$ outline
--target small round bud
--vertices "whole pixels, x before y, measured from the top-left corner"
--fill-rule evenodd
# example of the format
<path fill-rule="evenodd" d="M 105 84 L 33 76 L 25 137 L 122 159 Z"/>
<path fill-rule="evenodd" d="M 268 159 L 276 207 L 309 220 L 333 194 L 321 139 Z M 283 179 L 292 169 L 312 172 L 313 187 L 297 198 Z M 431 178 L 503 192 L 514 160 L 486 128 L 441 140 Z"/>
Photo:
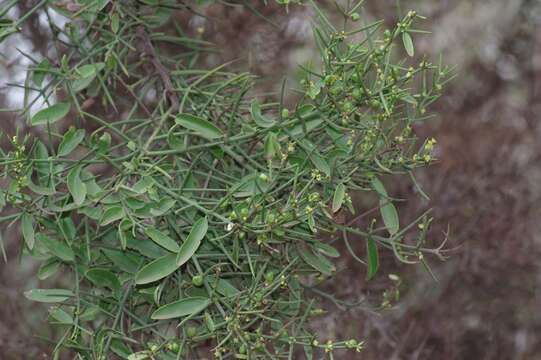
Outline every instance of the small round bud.
<path fill-rule="evenodd" d="M 192 284 L 197 287 L 201 287 L 203 285 L 204 281 L 204 279 L 202 275 L 196 275 L 192 277 Z"/>

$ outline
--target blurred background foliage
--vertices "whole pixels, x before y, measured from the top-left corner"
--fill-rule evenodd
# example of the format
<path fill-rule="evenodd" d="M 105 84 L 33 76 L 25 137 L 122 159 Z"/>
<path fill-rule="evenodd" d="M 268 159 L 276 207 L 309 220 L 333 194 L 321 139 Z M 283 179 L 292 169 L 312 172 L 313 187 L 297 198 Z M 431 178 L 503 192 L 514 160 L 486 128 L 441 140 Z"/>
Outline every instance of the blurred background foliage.
<path fill-rule="evenodd" d="M 400 211 L 406 220 L 428 206 L 433 208 L 435 221 L 430 234 L 440 240 L 449 230 L 450 259 L 443 263 L 431 262 L 438 283 L 421 267 L 406 267 L 396 264 L 391 255 L 382 259 L 383 268 L 402 273 L 401 300 L 395 308 L 374 314 L 368 307 L 339 312 L 330 300 L 326 307 L 329 312 L 314 324 L 337 338 L 364 337 L 367 343 L 362 359 L 541 359 L 541 314 L 541 271 L 538 258 L 541 254 L 540 222 L 541 170 L 541 124 L 538 118 L 541 107 L 541 3 L 537 0 L 402 0 L 399 5 L 403 11 L 412 9 L 429 18 L 422 26 L 433 33 L 415 38 L 417 54 L 427 53 L 434 61 L 441 53 L 446 64 L 457 66 L 457 78 L 446 88 L 445 95 L 433 109 L 437 115 L 432 121 L 414 129 L 419 136 L 436 136 L 438 163 L 418 173 L 420 182 L 430 201 L 412 195 L 416 190 L 406 178 L 394 184 L 397 196 L 415 200 L 402 203 Z M 246 1 L 247 6 L 231 7 L 218 4 L 202 8 L 204 17 L 193 13 L 181 13 L 173 15 L 183 17 L 187 34 L 216 43 L 224 51 L 203 59 L 210 66 L 229 60 L 237 60 L 236 66 L 263 77 L 259 91 L 276 90 L 276 79 L 286 75 L 294 80 L 298 64 L 308 64 L 315 51 L 311 38 L 311 12 L 304 7 L 291 6 L 288 13 L 278 6 L 264 6 L 254 1 Z M 7 261 L 0 266 L 0 353 L 4 359 L 48 359 L 48 344 L 38 338 L 55 330 L 44 328 L 45 309 L 22 299 L 22 289 L 34 288 L 36 265 L 18 257 L 18 227 L 1 228 Z M 16 107 L 23 94 L 6 87 L 6 83 L 20 83 L 29 62 L 17 49 L 34 54 L 37 59 L 47 55 L 47 33 L 43 31 L 44 19 L 31 15 L 18 34 L 11 36 L 0 51 L 0 107 Z M 342 257 L 340 281 L 325 285 L 343 299 L 358 299 L 361 294 L 370 302 L 381 301 L 394 284 L 384 273 L 369 283 L 364 282 L 364 270 L 350 258 Z M 363 11 L 366 22 L 383 18 L 388 26 L 397 22 L 399 12 L 395 0 L 366 0 Z M 25 130 L 25 126 L 10 113 L 0 113 L 0 126 L 5 133 L 13 135 L 16 129 Z M 37 2 L 24 0 L 17 3 L 18 14 L 27 13 Z M 363 256 L 364 242 L 351 240 L 355 251 Z M 329 1 L 319 1 L 331 11 L 335 6 Z M 70 1 L 58 1 L 68 7 Z M 295 102 L 293 94 L 286 102 Z"/>

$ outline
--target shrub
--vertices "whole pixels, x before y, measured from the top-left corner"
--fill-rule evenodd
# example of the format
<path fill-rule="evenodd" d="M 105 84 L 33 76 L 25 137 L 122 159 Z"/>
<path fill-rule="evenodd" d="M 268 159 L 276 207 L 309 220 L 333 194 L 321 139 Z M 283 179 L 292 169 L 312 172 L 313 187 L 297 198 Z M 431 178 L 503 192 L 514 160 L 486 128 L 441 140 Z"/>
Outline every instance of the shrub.
<path fill-rule="evenodd" d="M 320 314 L 316 296 L 309 292 L 321 279 L 336 276 L 335 259 L 341 256 L 333 245 L 351 233 L 364 236 L 367 248 L 367 279 L 377 276 L 379 250 L 388 249 L 402 262 L 418 263 L 425 253 L 441 256 L 440 250 L 424 247 L 429 218 L 425 214 L 413 223 L 401 228 L 397 211 L 380 178 L 387 174 L 405 174 L 432 161 L 433 139 L 417 145 L 411 124 L 426 119 L 425 108 L 438 98 L 448 70 L 424 60 L 415 67 L 407 60 L 397 60 L 396 54 L 414 55 L 413 22 L 421 16 L 411 11 L 394 28 L 385 30 L 381 21 L 357 27 L 359 5 L 343 11 L 344 29 L 337 30 L 314 3 L 319 25 L 313 31 L 321 57 L 321 69 L 304 68 L 296 107 L 285 108 L 282 91 L 263 103 L 251 93 L 256 80 L 249 74 L 232 72 L 227 64 L 208 70 L 198 66 L 199 60 L 215 50 L 206 42 L 184 36 L 177 13 L 190 10 L 187 5 L 149 0 L 137 2 L 82 1 L 61 6 L 42 1 L 31 11 L 64 15 L 68 22 L 62 29 L 49 22 L 57 55 L 35 62 L 27 71 L 25 107 L 20 112 L 37 133 L 10 137 L 12 149 L 3 153 L 2 165 L 9 184 L 2 192 L 2 202 L 17 210 L 1 220 L 20 223 L 24 240 L 21 251 L 41 262 L 37 278 L 56 284 L 26 291 L 29 300 L 54 304 L 48 318 L 64 330 L 54 349 L 55 357 L 68 348 L 81 359 L 200 358 L 208 349 L 219 359 L 292 358 L 299 347 L 310 358 L 321 351 L 331 357 L 335 349 L 362 350 L 362 339 L 319 343 L 309 325 L 311 317 Z M 362 230 L 342 220 L 344 212 L 355 213 L 350 194 L 372 192 L 378 196 L 381 219 Z M 5 37 L 18 30 L 22 17 L 2 28 Z M 41 99 L 46 104 L 35 113 L 31 106 Z M 416 233 L 416 243 L 405 241 L 405 233 Z M 59 126 L 66 118 L 71 126 L 65 131 Z"/>

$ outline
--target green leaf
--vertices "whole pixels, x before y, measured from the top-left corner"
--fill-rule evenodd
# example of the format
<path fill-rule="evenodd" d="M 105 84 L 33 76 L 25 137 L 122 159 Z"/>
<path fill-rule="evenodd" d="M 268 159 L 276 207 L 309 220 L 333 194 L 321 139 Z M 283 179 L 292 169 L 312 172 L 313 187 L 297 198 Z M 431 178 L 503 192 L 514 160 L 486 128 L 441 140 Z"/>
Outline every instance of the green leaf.
<path fill-rule="evenodd" d="M 103 226 L 107 225 L 115 221 L 122 219 L 125 215 L 124 209 L 120 206 L 114 206 L 110 207 L 105 210 L 101 220 L 100 225 Z"/>
<path fill-rule="evenodd" d="M 52 308 L 50 312 L 50 317 L 54 319 L 58 323 L 67 325 L 71 325 L 74 323 L 73 318 L 72 316 L 65 311 L 59 308 Z"/>
<path fill-rule="evenodd" d="M 410 57 L 413 57 L 414 55 L 414 48 L 413 41 L 411 35 L 407 32 L 403 32 L 402 34 L 402 38 L 405 50 Z"/>
<path fill-rule="evenodd" d="M 310 142 L 306 140 L 299 140 L 299 144 L 307 153 L 311 161 L 317 169 L 328 177 L 331 175 L 331 169 L 326 159 L 320 154 L 315 146 Z"/>
<path fill-rule="evenodd" d="M 130 354 L 127 359 L 128 360 L 145 360 L 150 358 L 150 352 L 148 351 L 141 351 L 139 352 Z"/>
<path fill-rule="evenodd" d="M 23 213 L 21 219 L 22 234 L 26 244 L 30 250 L 32 250 L 34 246 L 35 238 L 34 229 L 33 218 L 30 214 L 26 213 Z"/>
<path fill-rule="evenodd" d="M 41 141 L 37 140 L 34 147 L 34 156 L 36 160 L 40 160 L 35 163 L 35 167 L 37 171 L 40 176 L 40 184 L 44 186 L 43 182 L 46 182 L 51 170 L 51 163 L 49 159 L 49 156 L 47 148 Z"/>
<path fill-rule="evenodd" d="M 128 358 L 132 352 L 131 350 L 125 343 L 118 339 L 112 339 L 110 347 L 112 352 L 124 359 Z"/>
<path fill-rule="evenodd" d="M 379 266 L 378 248 L 374 240 L 370 237 L 368 237 L 367 242 L 367 258 L 368 270 L 366 278 L 369 280 L 376 274 Z"/>
<path fill-rule="evenodd" d="M 206 234 L 208 227 L 208 221 L 206 217 L 204 217 L 195 222 L 188 236 L 180 248 L 176 260 L 177 266 L 180 266 L 187 262 L 194 254 L 200 245 L 202 240 Z"/>
<path fill-rule="evenodd" d="M 149 263 L 141 268 L 137 273 L 135 277 L 135 283 L 139 285 L 144 284 L 151 283 L 155 281 L 159 280 L 171 274 L 175 271 L 180 267 L 176 262 L 177 254 L 167 254 Z"/>
<path fill-rule="evenodd" d="M 306 263 L 318 271 L 325 275 L 331 275 L 335 270 L 334 265 L 328 260 L 319 254 L 315 253 L 310 249 L 303 247 L 299 246 L 298 250 L 301 257 Z"/>
<path fill-rule="evenodd" d="M 316 82 L 311 81 L 309 82 L 309 86 L 307 91 L 306 94 L 313 100 L 318 96 L 321 91 L 322 86 L 323 88 L 323 83 L 321 80 L 317 80 Z"/>
<path fill-rule="evenodd" d="M 67 178 L 67 183 L 68 189 L 73 198 L 75 204 L 80 205 L 84 202 L 87 193 L 87 189 L 85 183 L 81 180 L 80 176 L 81 170 L 81 166 L 76 166 L 68 173 Z"/>
<path fill-rule="evenodd" d="M 38 302 L 51 303 L 63 302 L 70 298 L 74 296 L 73 292 L 69 290 L 65 289 L 34 289 L 24 292 L 24 295 L 27 299 Z"/>
<path fill-rule="evenodd" d="M 40 89 L 44 79 L 51 67 L 49 62 L 48 59 L 44 59 L 39 63 L 33 71 L 33 75 L 32 79 L 35 84 L 39 87 L 40 87 Z"/>
<path fill-rule="evenodd" d="M 213 124 L 208 121 L 196 116 L 189 114 L 178 114 L 175 120 L 176 123 L 185 128 L 194 131 L 199 135 L 207 139 L 216 139 L 222 137 L 223 135 L 221 130 Z"/>
<path fill-rule="evenodd" d="M 339 252 L 333 247 L 325 243 L 319 241 L 314 243 L 314 246 L 317 251 L 325 255 L 326 256 L 336 258 L 340 256 Z"/>
<path fill-rule="evenodd" d="M 47 195 L 47 196 L 55 194 L 56 190 L 52 185 L 48 187 L 37 185 L 35 184 L 30 180 L 27 185 L 29 189 L 33 191 L 35 193 L 41 195 Z"/>
<path fill-rule="evenodd" d="M 228 297 L 233 297 L 239 294 L 240 291 L 234 286 L 232 285 L 230 281 L 212 276 L 207 276 L 208 280 L 211 287 L 216 289 L 217 292 L 222 295 Z"/>
<path fill-rule="evenodd" d="M 43 244 L 49 251 L 52 254 L 64 261 L 70 262 L 74 261 L 75 257 L 73 250 L 64 243 L 50 238 L 42 233 L 38 233 L 36 236 L 37 240 Z"/>
<path fill-rule="evenodd" d="M 380 195 L 380 199 L 379 203 L 380 207 L 380 212 L 384 223 L 391 236 L 398 232 L 399 228 L 399 219 L 397 211 L 395 207 L 389 198 L 385 189 L 382 183 L 377 178 L 373 178 L 371 182 L 372 186 L 376 192 Z"/>
<path fill-rule="evenodd" d="M 265 156 L 266 159 L 271 159 L 277 156 L 280 156 L 281 152 L 280 146 L 276 134 L 272 132 L 269 132 L 265 138 L 264 148 Z"/>
<path fill-rule="evenodd" d="M 262 115 L 261 110 L 259 103 L 255 100 L 251 101 L 251 106 L 250 111 L 255 123 L 259 126 L 264 128 L 268 128 L 273 126 L 275 125 L 275 121 L 266 117 Z"/>
<path fill-rule="evenodd" d="M 169 198 L 163 198 L 154 206 L 150 209 L 150 213 L 154 216 L 156 217 L 164 215 L 166 213 L 175 205 L 176 202 L 177 201 Z"/>
<path fill-rule="evenodd" d="M 77 92 L 81 91 L 89 86 L 96 77 L 99 72 L 105 67 L 104 63 L 99 63 L 91 64 L 87 64 L 80 67 L 76 69 L 76 73 L 77 73 L 79 77 L 73 81 L 71 86 L 74 91 Z"/>
<path fill-rule="evenodd" d="M 119 28 L 119 17 L 118 13 L 114 13 L 111 17 L 111 24 L 110 24 L 112 32 L 116 34 L 118 32 Z"/>
<path fill-rule="evenodd" d="M 162 320 L 176 318 L 185 316 L 194 315 L 202 311 L 208 307 L 211 301 L 207 298 L 201 297 L 191 297 L 189 298 L 185 298 L 163 306 L 157 309 L 151 316 L 152 319 L 157 320 Z"/>
<path fill-rule="evenodd" d="M 107 287 L 113 290 L 117 290 L 120 289 L 121 285 L 118 279 L 115 274 L 110 271 L 106 269 L 94 268 L 89 270 L 85 273 L 85 277 L 91 281 L 95 286 L 102 287 Z"/>
<path fill-rule="evenodd" d="M 115 267 L 123 271 L 131 274 L 135 274 L 139 267 L 139 263 L 142 258 L 134 254 L 130 254 L 130 253 L 118 250 L 108 249 L 101 249 L 107 258 L 113 263 Z"/>
<path fill-rule="evenodd" d="M 125 250 L 127 246 L 128 238 L 129 234 L 126 233 L 131 229 L 132 225 L 132 221 L 129 219 L 124 219 L 118 223 L 118 235 L 121 246 L 122 249 Z"/>
<path fill-rule="evenodd" d="M 339 183 L 341 184 L 338 184 L 335 190 L 333 197 L 332 206 L 332 210 L 333 212 L 337 212 L 342 206 L 343 202 L 345 198 L 346 187 L 343 183 Z"/>
<path fill-rule="evenodd" d="M 70 127 L 68 131 L 64 134 L 63 139 L 59 146 L 58 151 L 58 156 L 65 156 L 71 153 L 81 142 L 85 136 L 85 129 L 75 129 L 74 127 Z"/>
<path fill-rule="evenodd" d="M 31 118 L 31 122 L 32 126 L 42 125 L 49 123 L 51 124 L 65 117 L 69 112 L 71 105 L 67 102 L 61 102 L 39 111 Z"/>
<path fill-rule="evenodd" d="M 310 159 L 317 169 L 328 177 L 331 175 L 331 169 L 326 159 L 317 153 L 313 152 L 310 156 Z"/>
<path fill-rule="evenodd" d="M 180 248 L 176 241 L 161 232 L 157 229 L 153 227 L 149 227 L 145 229 L 145 234 L 149 237 L 155 242 L 159 245 L 172 252 L 177 253 L 180 249 Z"/>
<path fill-rule="evenodd" d="M 37 275 L 40 280 L 44 280 L 55 274 L 58 270 L 60 266 L 61 263 L 54 258 L 50 258 L 41 264 L 38 270 L 38 275 Z"/>

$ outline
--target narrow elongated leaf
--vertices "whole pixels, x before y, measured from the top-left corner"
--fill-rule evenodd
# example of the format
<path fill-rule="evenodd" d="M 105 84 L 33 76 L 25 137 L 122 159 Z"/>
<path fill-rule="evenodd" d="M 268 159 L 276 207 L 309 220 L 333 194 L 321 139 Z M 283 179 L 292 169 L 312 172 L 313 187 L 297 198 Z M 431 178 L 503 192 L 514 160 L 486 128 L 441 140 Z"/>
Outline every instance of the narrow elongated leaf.
<path fill-rule="evenodd" d="M 36 113 L 31 119 L 31 124 L 34 126 L 41 125 L 49 123 L 51 124 L 65 117 L 68 113 L 71 107 L 70 103 L 66 102 L 61 102 L 41 110 Z"/>
<path fill-rule="evenodd" d="M 410 57 L 413 57 L 414 55 L 414 48 L 413 41 L 411 35 L 407 32 L 403 32 L 402 34 L 402 38 L 405 50 Z"/>
<path fill-rule="evenodd" d="M 42 263 L 38 270 L 38 277 L 40 280 L 44 280 L 55 274 L 58 270 L 60 266 L 61 263 L 56 259 L 52 258 Z"/>
<path fill-rule="evenodd" d="M 335 190 L 333 197 L 332 206 L 332 210 L 333 212 L 337 212 L 342 206 L 345 197 L 345 193 L 346 189 L 344 183 L 339 183 L 341 184 L 338 184 Z"/>
<path fill-rule="evenodd" d="M 81 166 L 77 166 L 70 170 L 67 176 L 67 183 L 68 189 L 73 198 L 75 204 L 80 205 L 84 202 L 87 193 L 87 189 L 85 183 L 81 180 L 80 176 L 81 170 Z"/>
<path fill-rule="evenodd" d="M 225 279 L 217 278 L 213 276 L 208 276 L 208 280 L 211 287 L 211 288 L 215 288 L 218 293 L 224 296 L 229 297 L 233 297 L 239 294 L 239 290 L 229 281 Z"/>
<path fill-rule="evenodd" d="M 340 253 L 333 247 L 332 246 L 322 242 L 315 242 L 314 245 L 315 249 L 320 253 L 324 254 L 326 256 L 336 258 L 340 256 Z"/>
<path fill-rule="evenodd" d="M 63 302 L 65 301 L 74 295 L 72 291 L 65 289 L 33 289 L 28 291 L 23 294 L 27 299 L 38 302 L 51 303 Z"/>
<path fill-rule="evenodd" d="M 104 69 L 104 63 L 97 63 L 95 64 L 87 64 L 82 66 L 76 70 L 77 74 L 79 77 L 73 81 L 71 86 L 74 91 L 78 92 L 88 87 L 96 77 L 100 70 Z"/>
<path fill-rule="evenodd" d="M 251 103 L 251 107 L 250 109 L 252 117 L 257 125 L 264 128 L 268 128 L 273 126 L 275 125 L 275 121 L 266 117 L 262 115 L 261 110 L 259 103 L 255 100 L 254 99 Z"/>
<path fill-rule="evenodd" d="M 331 170 L 330 166 L 325 158 L 320 154 L 315 145 L 310 142 L 306 140 L 299 141 L 299 145 L 305 150 L 311 161 L 318 170 L 322 173 L 327 176 L 327 177 L 331 175 Z"/>
<path fill-rule="evenodd" d="M 269 132 L 266 137 L 265 140 L 264 146 L 265 154 L 265 158 L 267 159 L 271 159 L 275 157 L 280 155 L 281 152 L 277 137 L 275 133 L 271 132 Z"/>
<path fill-rule="evenodd" d="M 46 146 L 41 141 L 37 140 L 35 144 L 34 151 L 34 156 L 36 160 L 40 160 L 35 163 L 35 167 L 37 171 L 40 176 L 40 184 L 43 185 L 51 171 L 51 164 L 49 158 L 49 154 Z"/>
<path fill-rule="evenodd" d="M 176 123 L 190 130 L 194 131 L 199 135 L 205 138 L 210 139 L 214 139 L 222 137 L 223 135 L 221 130 L 213 124 L 208 121 L 196 116 L 189 114 L 180 114 L 175 119 Z"/>
<path fill-rule="evenodd" d="M 371 184 L 374 190 L 379 194 L 380 198 L 379 205 L 380 203 L 380 212 L 384 223 L 389 233 L 393 236 L 399 229 L 399 218 L 396 209 L 393 204 L 389 198 L 385 189 L 382 183 L 376 178 L 372 178 Z"/>
<path fill-rule="evenodd" d="M 208 221 L 206 217 L 204 217 L 195 222 L 188 236 L 180 248 L 178 253 L 176 262 L 178 266 L 180 266 L 187 262 L 193 255 L 196 251 L 200 245 L 202 240 L 206 234 L 208 227 Z"/>
<path fill-rule="evenodd" d="M 52 183 L 51 186 L 47 187 L 34 184 L 32 181 L 29 181 L 27 185 L 30 190 L 31 190 L 35 193 L 41 195 L 47 195 L 47 196 L 55 194 L 56 191 Z"/>
<path fill-rule="evenodd" d="M 75 257 L 73 250 L 64 243 L 58 240 L 54 240 L 43 234 L 38 233 L 36 237 L 38 241 L 42 243 L 49 251 L 52 254 L 64 261 L 70 262 L 74 261 Z"/>
<path fill-rule="evenodd" d="M 312 250 L 305 247 L 299 247 L 298 250 L 301 257 L 306 263 L 318 271 L 325 275 L 331 275 L 335 268 L 333 264 L 328 260 L 319 254 L 315 254 Z"/>
<path fill-rule="evenodd" d="M 118 290 L 121 286 L 119 281 L 115 274 L 110 271 L 106 269 L 94 268 L 89 270 L 85 273 L 85 277 L 91 281 L 95 285 L 99 287 L 107 287 L 113 290 Z"/>
<path fill-rule="evenodd" d="M 325 158 L 318 153 L 317 152 L 313 152 L 310 154 L 310 158 L 312 162 L 317 169 L 328 177 L 331 175 L 331 170 L 330 166 Z"/>
<path fill-rule="evenodd" d="M 144 284 L 151 283 L 158 280 L 162 279 L 167 276 L 171 274 L 179 268 L 176 261 L 177 255 L 175 254 L 167 254 L 149 263 L 141 268 L 137 273 L 135 277 L 135 283 L 139 285 Z"/>
<path fill-rule="evenodd" d="M 119 268 L 119 269 L 128 273 L 135 274 L 139 268 L 139 264 L 142 258 L 134 254 L 129 253 L 124 251 L 109 249 L 102 249 L 105 256 L 111 260 L 115 267 Z"/>
<path fill-rule="evenodd" d="M 65 311 L 59 308 L 52 308 L 50 312 L 50 317 L 54 319 L 57 322 L 61 324 L 69 325 L 73 324 L 73 317 Z"/>
<path fill-rule="evenodd" d="M 65 156 L 71 153 L 81 142 L 85 136 L 85 129 L 75 129 L 74 127 L 70 127 L 70 129 L 64 134 L 63 139 L 59 146 L 58 151 L 58 156 Z"/>
<path fill-rule="evenodd" d="M 112 339 L 110 347 L 112 352 L 119 356 L 123 359 L 127 359 L 131 354 L 132 352 L 128 346 L 125 343 L 118 339 Z"/>
<path fill-rule="evenodd" d="M 102 217 L 100 224 L 103 226 L 107 225 L 115 221 L 119 220 L 123 218 L 125 214 L 124 209 L 120 206 L 113 206 L 106 209 Z"/>
<path fill-rule="evenodd" d="M 155 242 L 159 245 L 172 252 L 177 253 L 180 249 L 179 245 L 177 244 L 175 240 L 164 234 L 157 229 L 153 227 L 145 228 L 145 234 L 151 238 Z"/>
<path fill-rule="evenodd" d="M 185 316 L 194 315 L 204 310 L 210 304 L 210 300 L 208 298 L 200 297 L 191 297 L 189 298 L 185 298 L 163 306 L 157 309 L 151 316 L 152 319 L 157 320 L 162 320 L 176 318 Z"/>
<path fill-rule="evenodd" d="M 21 224 L 23 237 L 27 246 L 31 250 L 33 249 L 35 240 L 34 227 L 33 220 L 32 216 L 27 213 L 24 213 L 21 218 Z"/>
<path fill-rule="evenodd" d="M 369 280 L 376 274 L 379 266 L 379 259 L 377 246 L 374 240 L 370 237 L 368 237 L 367 242 L 367 258 L 368 270 L 366 278 Z"/>

